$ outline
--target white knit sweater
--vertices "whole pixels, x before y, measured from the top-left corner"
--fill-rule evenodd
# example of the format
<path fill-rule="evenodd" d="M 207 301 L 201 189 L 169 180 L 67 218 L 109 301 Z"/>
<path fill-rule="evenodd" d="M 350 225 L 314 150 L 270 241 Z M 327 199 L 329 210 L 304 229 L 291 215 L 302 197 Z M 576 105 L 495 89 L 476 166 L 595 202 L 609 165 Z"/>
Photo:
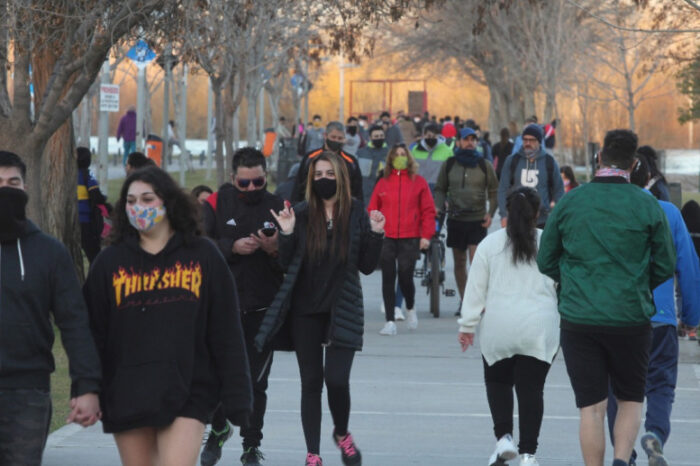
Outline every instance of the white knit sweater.
<path fill-rule="evenodd" d="M 461 310 L 460 332 L 473 333 L 477 327 L 481 352 L 489 365 L 515 355 L 526 355 L 551 363 L 559 347 L 559 315 L 554 281 L 539 272 L 535 260 L 527 264 L 521 262 L 514 264 L 512 260 L 512 250 L 507 244 L 506 229 L 500 229 L 486 237 L 478 246 L 470 271 Z M 537 230 L 538 247 L 542 230 Z"/>

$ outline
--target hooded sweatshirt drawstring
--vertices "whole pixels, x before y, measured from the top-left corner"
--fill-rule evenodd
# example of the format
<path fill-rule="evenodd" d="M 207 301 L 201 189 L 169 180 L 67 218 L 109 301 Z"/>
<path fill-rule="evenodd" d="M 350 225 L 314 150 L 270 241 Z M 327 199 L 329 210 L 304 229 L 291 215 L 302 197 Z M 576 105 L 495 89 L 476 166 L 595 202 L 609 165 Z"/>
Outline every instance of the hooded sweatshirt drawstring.
<path fill-rule="evenodd" d="M 21 281 L 24 281 L 25 274 L 25 270 L 23 260 L 21 245 L 19 237 L 17 240 L 17 247 L 20 265 Z"/>

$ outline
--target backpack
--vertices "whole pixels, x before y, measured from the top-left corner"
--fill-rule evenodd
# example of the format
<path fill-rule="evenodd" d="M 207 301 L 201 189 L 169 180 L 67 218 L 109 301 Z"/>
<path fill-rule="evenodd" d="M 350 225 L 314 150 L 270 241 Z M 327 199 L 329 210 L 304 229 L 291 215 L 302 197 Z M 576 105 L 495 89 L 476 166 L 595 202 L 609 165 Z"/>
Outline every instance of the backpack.
<path fill-rule="evenodd" d="M 112 222 L 110 216 L 111 207 L 106 203 L 106 199 L 98 189 L 88 191 L 88 200 L 90 208 L 90 223 L 91 229 L 94 235 L 100 238 L 104 238 L 107 237 L 112 227 Z M 81 175 L 86 187 L 90 178 L 89 171 L 85 168 Z"/>
<path fill-rule="evenodd" d="M 550 202 L 553 201 L 553 194 L 554 186 L 553 188 L 554 178 L 553 180 L 554 165 L 553 156 L 546 152 L 545 153 L 545 161 L 547 173 L 547 179 L 549 199 Z M 510 166 L 510 186 L 512 187 L 514 184 L 515 171 L 519 160 L 522 157 L 519 152 L 512 155 L 513 159 Z"/>
<path fill-rule="evenodd" d="M 446 173 L 449 173 L 456 161 L 456 157 L 452 156 L 447 159 L 445 163 L 446 163 Z M 480 169 L 481 169 L 485 176 L 487 175 L 487 170 L 485 161 L 483 157 L 481 157 L 478 161 L 478 165 Z M 449 181 L 449 176 L 448 178 L 448 183 Z"/>

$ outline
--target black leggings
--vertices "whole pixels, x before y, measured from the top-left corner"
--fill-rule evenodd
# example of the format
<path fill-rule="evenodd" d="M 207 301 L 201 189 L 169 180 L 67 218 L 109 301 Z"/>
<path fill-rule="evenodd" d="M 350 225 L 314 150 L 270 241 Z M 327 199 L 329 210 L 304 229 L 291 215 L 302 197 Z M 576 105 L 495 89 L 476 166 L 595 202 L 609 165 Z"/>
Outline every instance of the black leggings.
<path fill-rule="evenodd" d="M 324 363 L 324 352 L 322 344 L 326 341 L 326 335 L 330 316 L 326 314 L 312 314 L 314 315 L 295 316 L 291 317 L 291 326 L 292 338 L 300 371 L 301 383 L 301 419 L 308 453 L 319 454 L 320 448 L 321 413 L 323 384 L 325 379 L 329 408 L 334 422 L 336 435 L 342 436 L 347 433 L 350 410 L 350 398 L 349 379 L 355 350 L 330 346 L 325 348 L 325 367 Z"/>
<path fill-rule="evenodd" d="M 516 355 L 510 358 L 499 361 L 490 366 L 483 360 L 488 403 L 490 408 L 494 425 L 494 432 L 497 439 L 513 432 L 513 385 L 518 398 L 520 438 L 518 448 L 520 454 L 526 453 L 535 454 L 538 446 L 538 440 L 543 414 L 543 388 L 550 364 L 529 356 Z"/>
<path fill-rule="evenodd" d="M 405 298 L 407 309 L 413 309 L 415 302 L 415 288 L 413 277 L 416 261 L 419 256 L 419 239 L 413 238 L 396 239 L 392 238 L 385 238 L 383 243 L 381 259 L 382 279 L 382 290 L 385 309 L 385 316 L 387 321 L 394 321 L 395 315 L 395 284 L 397 272 L 397 261 L 398 263 L 398 278 L 399 286 Z"/>

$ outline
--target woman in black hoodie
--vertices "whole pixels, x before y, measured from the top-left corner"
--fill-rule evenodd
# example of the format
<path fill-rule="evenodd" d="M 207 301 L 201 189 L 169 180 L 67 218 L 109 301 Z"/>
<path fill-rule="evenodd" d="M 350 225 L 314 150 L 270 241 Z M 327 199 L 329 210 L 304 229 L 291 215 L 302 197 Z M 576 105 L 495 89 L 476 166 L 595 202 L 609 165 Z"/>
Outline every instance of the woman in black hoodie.
<path fill-rule="evenodd" d="M 218 400 L 222 400 L 227 417 L 236 425 L 243 424 L 252 408 L 251 383 L 233 279 L 221 254 L 211 242 L 201 237 L 194 201 L 161 168 L 149 167 L 133 172 L 126 180 L 115 208 L 111 245 L 102 251 L 93 263 L 84 288 L 93 334 L 102 363 L 103 377 L 101 404 L 104 432 L 113 433 L 124 465 L 161 464 L 195 465 L 205 424 Z"/>
<path fill-rule="evenodd" d="M 302 386 L 301 417 L 307 448 L 306 466 L 320 466 L 321 397 L 324 380 L 328 391 L 328 401 L 335 427 L 332 440 L 340 447 L 343 464 L 348 465 L 361 465 L 361 456 L 348 429 L 350 406 L 349 378 L 355 351 L 361 349 L 364 324 L 363 298 L 358 270 L 367 275 L 374 271 L 381 252 L 385 219 L 379 211 L 365 212 L 360 201 L 351 198 L 350 181 L 346 163 L 333 153 L 324 152 L 311 160 L 306 183 L 306 200 L 292 209 L 287 205 L 280 213 L 272 212 L 280 226 L 279 259 L 287 274 L 261 325 L 256 341 L 256 348 L 261 349 L 274 337 L 289 336 L 298 361 Z"/>

